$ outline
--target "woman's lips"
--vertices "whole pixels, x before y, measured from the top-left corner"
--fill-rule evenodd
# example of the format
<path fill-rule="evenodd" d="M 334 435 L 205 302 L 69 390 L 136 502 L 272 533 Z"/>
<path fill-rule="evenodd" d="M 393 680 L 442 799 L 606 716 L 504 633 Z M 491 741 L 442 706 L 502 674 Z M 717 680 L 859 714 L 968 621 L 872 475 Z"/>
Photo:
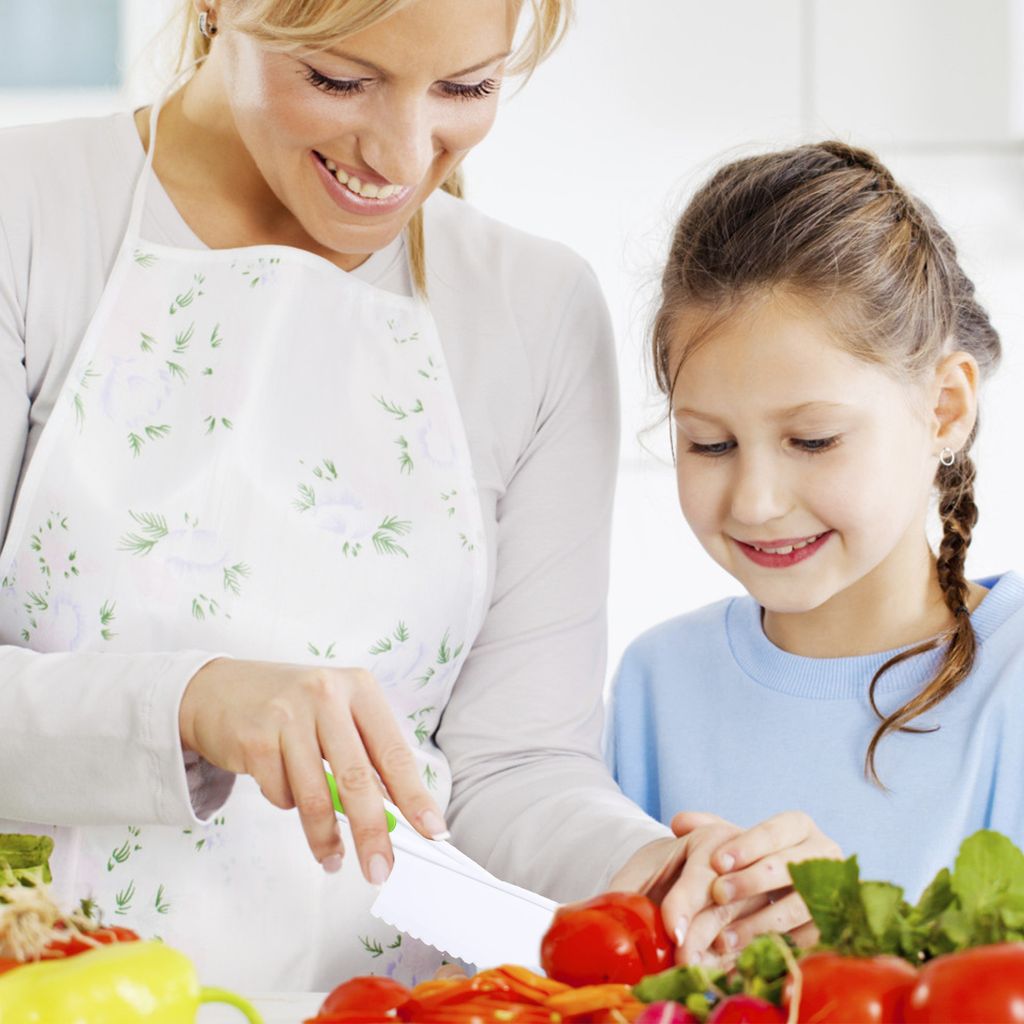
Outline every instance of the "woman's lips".
<path fill-rule="evenodd" d="M 772 568 L 786 568 L 811 557 L 825 544 L 834 531 L 829 530 L 820 534 L 791 539 L 751 542 L 745 542 L 732 538 L 737 546 L 750 560 L 763 567 Z"/>
<path fill-rule="evenodd" d="M 333 172 L 327 165 L 327 159 L 315 151 L 310 152 L 315 167 L 330 197 L 346 211 L 366 216 L 381 215 L 392 213 L 406 203 L 414 191 L 412 188 L 386 184 L 382 186 L 375 182 L 364 183 L 336 165 Z M 357 185 L 365 195 L 353 190 L 353 185 Z M 339 179 L 339 175 L 343 176 L 347 183 Z M 384 196 L 379 195 L 382 188 L 385 192 Z"/>

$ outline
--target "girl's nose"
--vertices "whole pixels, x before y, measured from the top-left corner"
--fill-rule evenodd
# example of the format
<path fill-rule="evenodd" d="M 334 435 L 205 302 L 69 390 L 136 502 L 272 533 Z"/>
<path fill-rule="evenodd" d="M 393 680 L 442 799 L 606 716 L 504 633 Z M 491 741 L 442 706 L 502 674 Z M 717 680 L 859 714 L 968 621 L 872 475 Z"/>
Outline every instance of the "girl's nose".
<path fill-rule="evenodd" d="M 418 185 L 426 175 L 435 155 L 434 132 L 432 123 L 421 102 L 410 100 L 403 102 L 397 102 L 381 116 L 378 122 L 369 126 L 360 136 L 360 147 L 363 158 L 373 170 L 393 184 L 409 187 Z"/>
<path fill-rule="evenodd" d="M 736 461 L 730 496 L 730 514 L 736 522 L 752 527 L 767 524 L 785 515 L 790 509 L 792 503 L 788 496 L 784 474 L 770 459 L 764 458 L 741 457 Z"/>

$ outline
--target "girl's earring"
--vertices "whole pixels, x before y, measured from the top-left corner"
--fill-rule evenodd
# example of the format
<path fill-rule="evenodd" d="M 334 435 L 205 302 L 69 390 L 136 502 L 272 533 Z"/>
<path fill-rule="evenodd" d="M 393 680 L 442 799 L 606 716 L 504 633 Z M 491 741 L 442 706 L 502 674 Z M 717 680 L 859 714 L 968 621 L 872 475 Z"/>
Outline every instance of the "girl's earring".
<path fill-rule="evenodd" d="M 956 454 L 951 448 L 947 446 L 942 449 L 939 456 L 939 460 L 942 465 L 948 467 L 954 465 Z"/>
<path fill-rule="evenodd" d="M 202 11 L 199 15 L 198 26 L 200 34 L 205 38 L 212 39 L 217 33 L 217 26 L 212 20 L 208 11 Z"/>

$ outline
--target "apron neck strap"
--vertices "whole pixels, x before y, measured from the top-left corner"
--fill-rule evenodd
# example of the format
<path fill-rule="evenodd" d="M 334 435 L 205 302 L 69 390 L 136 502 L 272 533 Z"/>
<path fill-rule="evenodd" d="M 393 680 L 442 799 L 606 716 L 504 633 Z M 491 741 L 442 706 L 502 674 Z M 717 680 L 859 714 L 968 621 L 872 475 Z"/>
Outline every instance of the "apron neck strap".
<path fill-rule="evenodd" d="M 195 72 L 200 62 L 197 61 L 173 76 L 165 85 L 151 106 L 149 117 L 149 134 L 146 158 L 135 186 L 125 240 L 134 245 L 141 236 L 141 226 L 146 196 L 147 186 L 152 173 L 156 144 L 158 122 L 160 113 L 169 95 L 182 81 Z"/>

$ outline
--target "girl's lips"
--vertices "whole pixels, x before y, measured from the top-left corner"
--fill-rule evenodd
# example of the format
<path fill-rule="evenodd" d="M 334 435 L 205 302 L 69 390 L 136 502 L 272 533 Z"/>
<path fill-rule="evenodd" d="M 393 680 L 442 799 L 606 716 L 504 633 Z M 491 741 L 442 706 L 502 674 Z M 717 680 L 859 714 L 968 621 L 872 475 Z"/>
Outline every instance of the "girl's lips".
<path fill-rule="evenodd" d="M 740 550 L 755 564 L 768 568 L 787 568 L 812 556 L 828 541 L 834 531 L 830 530 L 817 536 L 815 540 L 799 548 L 795 548 L 784 554 L 777 551 L 760 550 L 757 546 L 732 538 Z M 762 546 L 777 548 L 791 547 L 795 543 L 803 543 L 802 537 L 786 541 L 773 541 Z"/>
<path fill-rule="evenodd" d="M 378 216 L 390 214 L 403 206 L 410 198 L 415 190 L 406 187 L 386 199 L 362 197 L 340 183 L 333 173 L 329 171 L 318 153 L 311 151 L 311 157 L 316 171 L 329 195 L 336 204 L 346 211 L 364 216 Z"/>

